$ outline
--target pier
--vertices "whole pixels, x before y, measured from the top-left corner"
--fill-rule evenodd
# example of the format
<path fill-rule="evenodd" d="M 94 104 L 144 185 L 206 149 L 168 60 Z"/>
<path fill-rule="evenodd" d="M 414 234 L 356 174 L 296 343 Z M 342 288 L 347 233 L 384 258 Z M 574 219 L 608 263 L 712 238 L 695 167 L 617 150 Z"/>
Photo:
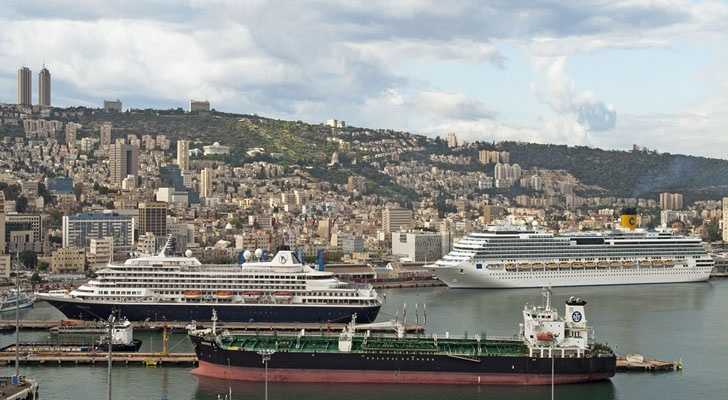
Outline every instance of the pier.
<path fill-rule="evenodd" d="M 223 322 L 217 321 L 217 328 L 239 331 L 268 331 L 291 332 L 303 330 L 310 331 L 339 332 L 347 325 L 343 323 L 273 323 L 251 322 Z M 95 333 L 100 329 L 106 329 L 96 321 L 68 320 L 20 320 L 20 330 L 47 330 L 62 333 Z M 166 329 L 173 332 L 186 332 L 186 327 L 190 325 L 190 321 L 140 321 L 131 323 L 135 331 L 162 331 Z M 392 326 L 386 322 L 360 325 L 360 329 L 367 329 L 373 332 L 392 332 Z M 0 332 L 9 332 L 15 330 L 16 324 L 15 320 L 0 320 Z M 419 333 L 424 332 L 424 326 L 417 324 L 405 324 L 405 331 L 409 333 Z M 211 327 L 212 323 L 208 321 L 196 321 L 195 326 Z"/>
<path fill-rule="evenodd" d="M 52 366 L 98 365 L 106 368 L 108 361 L 108 353 L 104 352 L 33 352 L 31 353 L 21 353 L 19 360 L 21 364 L 30 364 Z M 119 365 L 138 365 L 151 367 L 162 366 L 193 366 L 197 364 L 197 358 L 195 353 L 123 353 L 115 352 L 112 356 L 112 363 Z M 15 361 L 15 352 L 0 352 L 0 365 L 12 365 Z"/>
<path fill-rule="evenodd" d="M 666 372 L 682 370 L 683 366 L 682 361 L 664 361 L 645 357 L 639 354 L 632 354 L 634 355 L 617 356 L 617 372 Z"/>

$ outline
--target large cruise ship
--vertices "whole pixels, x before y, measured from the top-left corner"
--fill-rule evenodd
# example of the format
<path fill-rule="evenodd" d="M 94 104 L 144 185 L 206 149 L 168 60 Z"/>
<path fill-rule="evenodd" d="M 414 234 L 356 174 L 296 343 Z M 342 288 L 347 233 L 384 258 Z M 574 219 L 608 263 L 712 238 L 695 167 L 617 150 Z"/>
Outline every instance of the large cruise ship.
<path fill-rule="evenodd" d="M 704 281 L 709 279 L 715 261 L 706 252 L 701 239 L 676 235 L 670 232 L 649 231 L 634 228 L 634 216 L 622 216 L 623 229 L 605 232 L 583 232 L 557 235 L 502 226 L 492 227 L 484 232 L 469 234 L 455 244 L 452 251 L 430 267 L 438 278 L 452 288 L 509 288 L 668 283 Z"/>
<path fill-rule="evenodd" d="M 382 303 L 377 293 L 371 286 L 356 285 L 341 281 L 330 272 L 320 271 L 302 263 L 293 251 L 280 251 L 269 261 L 251 261 L 238 265 L 202 265 L 196 258 L 166 256 L 163 251 L 158 255 L 144 256 L 127 260 L 122 264 L 110 264 L 96 272 L 97 277 L 70 292 L 58 291 L 37 294 L 38 301 L 46 301 L 58 309 L 68 318 L 90 320 L 105 319 L 114 309 L 130 320 L 179 321 L 208 320 L 214 309 L 221 321 L 255 322 L 348 322 L 355 313 L 361 321 L 374 322 Z"/>

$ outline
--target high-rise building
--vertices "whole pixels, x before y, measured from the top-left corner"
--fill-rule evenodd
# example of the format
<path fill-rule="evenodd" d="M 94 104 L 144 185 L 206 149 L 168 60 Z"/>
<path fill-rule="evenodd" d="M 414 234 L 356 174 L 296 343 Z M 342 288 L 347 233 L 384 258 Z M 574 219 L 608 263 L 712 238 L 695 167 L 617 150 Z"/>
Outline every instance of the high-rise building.
<path fill-rule="evenodd" d="M 397 231 L 392 233 L 392 255 L 405 257 L 414 262 L 432 262 L 441 258 L 443 254 L 443 239 L 448 238 L 439 232 L 413 231 Z"/>
<path fill-rule="evenodd" d="M 112 126 L 111 122 L 104 122 L 100 127 L 100 145 L 103 147 L 110 145 L 112 142 Z"/>
<path fill-rule="evenodd" d="M 413 224 L 413 215 L 412 210 L 399 208 L 393 208 L 387 207 L 383 212 L 382 220 L 383 222 L 383 231 L 386 233 L 390 233 L 398 230 L 411 228 Z"/>
<path fill-rule="evenodd" d="M 44 68 L 40 72 L 38 76 L 38 84 L 39 96 L 38 101 L 39 105 L 51 107 L 51 75 L 48 69 Z"/>
<path fill-rule="evenodd" d="M 455 133 L 453 132 L 449 132 L 448 135 L 447 140 L 447 144 L 449 148 L 451 148 L 458 147 L 459 143 L 458 144 L 458 139 Z"/>
<path fill-rule="evenodd" d="M 122 181 L 129 175 L 138 175 L 139 157 L 139 151 L 138 147 L 129 145 L 122 143 L 117 143 L 110 146 L 110 150 L 109 154 L 110 160 L 110 166 L 111 178 L 115 186 L 121 187 Z"/>
<path fill-rule="evenodd" d="M 659 198 L 660 208 L 664 210 L 681 210 L 683 207 L 683 195 L 680 193 L 673 193 L 663 192 L 665 193 L 660 193 Z"/>
<path fill-rule="evenodd" d="M 0 255 L 5 254 L 5 246 L 6 242 L 5 237 L 5 205 L 4 192 L 0 189 Z"/>
<path fill-rule="evenodd" d="M 65 125 L 65 140 L 66 144 L 69 149 L 76 147 L 77 131 L 81 126 L 80 124 L 70 122 Z"/>
<path fill-rule="evenodd" d="M 138 207 L 139 214 L 138 219 L 140 236 L 150 231 L 158 238 L 162 240 L 166 240 L 167 230 L 166 222 L 167 212 L 167 204 L 160 202 L 147 202 L 143 203 L 140 203 Z"/>
<path fill-rule="evenodd" d="M 724 242 L 728 242 L 728 197 L 724 197 L 722 200 L 722 238 Z"/>
<path fill-rule="evenodd" d="M 204 168 L 200 174 L 200 188 L 199 192 L 201 197 L 206 198 L 211 196 L 212 194 L 214 174 L 213 170 L 210 168 Z"/>
<path fill-rule="evenodd" d="M 28 106 L 32 104 L 32 74 L 30 69 L 26 67 L 23 67 L 18 70 L 17 75 L 17 103 L 20 105 L 26 105 Z"/>
<path fill-rule="evenodd" d="M 91 239 L 99 239 L 110 237 L 113 239 L 114 248 L 119 251 L 131 251 L 134 243 L 134 234 L 135 226 L 134 219 L 128 215 L 122 215 L 109 211 L 100 213 L 84 213 L 68 216 L 64 216 L 62 220 L 62 228 L 63 236 L 62 241 L 63 247 L 69 247 L 88 248 Z"/>
<path fill-rule="evenodd" d="M 185 171 L 189 170 L 189 140 L 177 140 L 177 163 L 181 171 Z"/>

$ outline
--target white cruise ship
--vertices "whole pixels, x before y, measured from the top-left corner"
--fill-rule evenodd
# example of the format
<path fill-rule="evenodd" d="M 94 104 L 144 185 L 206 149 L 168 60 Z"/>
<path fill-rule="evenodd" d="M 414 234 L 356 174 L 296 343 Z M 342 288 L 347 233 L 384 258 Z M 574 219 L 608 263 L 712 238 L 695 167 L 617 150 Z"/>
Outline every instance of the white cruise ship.
<path fill-rule="evenodd" d="M 103 319 L 115 311 L 133 321 L 153 320 L 183 321 L 208 320 L 214 309 L 221 321 L 257 322 L 348 322 L 355 313 L 358 319 L 373 323 L 382 304 L 376 291 L 370 286 L 357 286 L 339 280 L 330 272 L 317 270 L 302 263 L 293 251 L 280 251 L 269 261 L 251 261 L 238 265 L 203 265 L 196 258 L 166 256 L 163 251 L 158 255 L 146 256 L 130 259 L 121 264 L 110 264 L 96 272 L 97 277 L 70 292 L 58 291 L 37 294 L 38 301 L 47 301 L 69 318 L 90 320 Z"/>
<path fill-rule="evenodd" d="M 519 288 L 542 287 L 670 283 L 703 281 L 708 280 L 715 262 L 707 253 L 700 239 L 676 235 L 669 232 L 650 232 L 638 229 L 630 229 L 591 233 L 582 232 L 556 235 L 507 227 L 492 227 L 485 232 L 469 234 L 455 244 L 452 251 L 434 264 L 429 266 L 437 277 L 452 288 Z"/>

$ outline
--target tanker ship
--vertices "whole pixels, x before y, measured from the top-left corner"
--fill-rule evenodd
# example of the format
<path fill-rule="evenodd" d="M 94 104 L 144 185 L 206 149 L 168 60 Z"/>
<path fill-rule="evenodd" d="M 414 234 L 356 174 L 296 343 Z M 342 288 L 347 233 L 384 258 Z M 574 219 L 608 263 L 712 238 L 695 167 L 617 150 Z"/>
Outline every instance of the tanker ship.
<path fill-rule="evenodd" d="M 572 297 L 567 300 L 563 317 L 551 306 L 550 291 L 544 290 L 545 304 L 541 306 L 525 306 L 518 335 L 506 338 L 473 336 L 457 337 L 432 335 L 428 337 L 406 335 L 400 324 L 394 334 L 376 335 L 357 325 L 355 316 L 340 334 L 310 333 L 302 330 L 297 334 L 216 332 L 216 326 L 203 330 L 190 329 L 189 333 L 199 360 L 199 366 L 191 372 L 199 376 L 247 381 L 370 383 L 483 384 L 529 385 L 577 383 L 609 379 L 615 374 L 616 356 L 608 346 L 592 342 L 592 327 L 587 325 L 584 300 Z"/>

